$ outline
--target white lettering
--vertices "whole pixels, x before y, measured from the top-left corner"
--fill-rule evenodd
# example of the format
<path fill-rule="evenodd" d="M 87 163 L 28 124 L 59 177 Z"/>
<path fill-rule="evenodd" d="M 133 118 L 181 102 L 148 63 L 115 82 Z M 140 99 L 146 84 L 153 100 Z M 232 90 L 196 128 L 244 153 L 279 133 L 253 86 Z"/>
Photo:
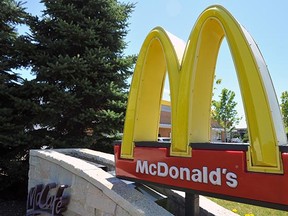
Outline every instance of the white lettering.
<path fill-rule="evenodd" d="M 153 176 L 164 177 L 169 177 L 176 180 L 179 179 L 189 181 L 196 183 L 202 183 L 215 185 L 222 186 L 222 179 L 226 179 L 226 184 L 228 187 L 235 188 L 238 186 L 237 176 L 234 172 L 230 172 L 225 168 L 217 168 L 214 170 L 210 170 L 205 166 L 200 169 L 193 168 L 192 170 L 187 167 L 168 166 L 168 164 L 164 162 L 150 163 L 147 161 L 137 160 L 136 165 L 136 173 L 139 173 Z"/>
<path fill-rule="evenodd" d="M 227 172 L 226 179 L 227 179 L 226 183 L 229 187 L 236 188 L 238 184 L 237 177 L 238 176 L 234 173 L 230 172 L 228 174 Z"/>
<path fill-rule="evenodd" d="M 157 174 L 157 166 L 154 164 L 150 164 L 149 167 L 149 173 L 154 176 Z"/>
<path fill-rule="evenodd" d="M 209 181 L 214 185 L 221 185 L 221 169 L 219 168 L 217 168 L 216 171 L 211 171 L 209 174 Z"/>
<path fill-rule="evenodd" d="M 190 169 L 186 168 L 180 167 L 180 179 L 183 180 L 187 179 L 185 180 L 190 181 Z M 186 178 L 184 179 L 185 174 L 186 172 Z"/>
<path fill-rule="evenodd" d="M 162 177 L 166 177 L 168 174 L 168 165 L 166 163 L 162 162 L 158 162 L 158 171 L 157 169 L 158 173 L 158 176 Z"/>
<path fill-rule="evenodd" d="M 193 169 L 192 172 L 193 173 L 191 177 L 191 180 L 194 182 L 198 182 L 202 183 L 202 172 L 198 169 Z"/>
<path fill-rule="evenodd" d="M 171 178 L 176 179 L 179 177 L 179 171 L 177 167 L 173 166 L 171 168 L 170 166 L 169 173 L 169 174 Z"/>
<path fill-rule="evenodd" d="M 137 160 L 136 167 L 136 173 L 140 173 L 139 172 L 143 174 L 143 173 L 148 174 L 149 174 L 148 171 L 148 161 L 143 161 L 143 164 L 141 160 Z"/>
<path fill-rule="evenodd" d="M 208 183 L 208 168 L 207 167 L 203 167 L 203 183 Z"/>

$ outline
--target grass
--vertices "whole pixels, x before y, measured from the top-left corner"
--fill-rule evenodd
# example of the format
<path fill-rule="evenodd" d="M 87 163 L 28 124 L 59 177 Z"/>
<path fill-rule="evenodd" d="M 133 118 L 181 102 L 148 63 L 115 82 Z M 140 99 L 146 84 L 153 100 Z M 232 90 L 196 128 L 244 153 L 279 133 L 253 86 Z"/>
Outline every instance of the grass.
<path fill-rule="evenodd" d="M 277 210 L 251 205 L 235 202 L 229 201 L 213 198 L 209 198 L 209 199 L 218 204 L 229 210 L 230 210 L 242 216 L 284 216 L 288 216 L 288 212 L 284 211 Z"/>

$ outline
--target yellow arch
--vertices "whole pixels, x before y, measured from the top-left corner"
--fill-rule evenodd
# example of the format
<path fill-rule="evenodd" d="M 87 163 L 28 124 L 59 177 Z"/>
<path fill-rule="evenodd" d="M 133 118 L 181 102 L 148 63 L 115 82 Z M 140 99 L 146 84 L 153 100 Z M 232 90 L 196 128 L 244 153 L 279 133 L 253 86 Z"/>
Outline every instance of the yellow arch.
<path fill-rule="evenodd" d="M 147 37 L 143 44 L 135 70 L 130 93 L 124 132 L 124 137 L 121 151 L 121 158 L 133 158 L 133 141 L 156 141 L 159 121 L 160 106 L 164 76 L 166 69 L 166 64 L 169 77 L 171 96 L 172 120 L 172 142 L 170 153 L 175 156 L 190 156 L 191 150 L 188 143 L 199 142 L 209 142 L 210 134 L 210 107 L 216 61 L 222 38 L 226 36 L 234 62 L 242 95 L 250 137 L 250 148 L 247 155 L 248 169 L 254 171 L 282 173 L 282 167 L 278 145 L 286 144 L 286 138 L 279 108 L 274 89 L 264 60 L 254 41 L 247 31 L 240 25 L 226 9 L 220 6 L 213 6 L 206 9 L 199 17 L 192 31 L 187 44 L 180 67 L 179 60 L 172 43 L 175 39 L 168 36 L 162 28 L 155 28 Z"/>
<path fill-rule="evenodd" d="M 133 151 L 134 141 L 157 141 L 162 94 L 166 72 L 167 70 L 170 84 L 171 97 L 171 107 L 173 107 L 172 116 L 172 123 L 176 117 L 176 102 L 179 86 L 179 73 L 180 67 L 179 63 L 183 54 L 185 47 L 185 43 L 176 37 L 159 27 L 157 27 L 150 32 L 143 43 L 135 68 L 131 85 L 125 120 L 125 123 L 123 139 L 121 150 L 121 158 L 133 158 Z"/>

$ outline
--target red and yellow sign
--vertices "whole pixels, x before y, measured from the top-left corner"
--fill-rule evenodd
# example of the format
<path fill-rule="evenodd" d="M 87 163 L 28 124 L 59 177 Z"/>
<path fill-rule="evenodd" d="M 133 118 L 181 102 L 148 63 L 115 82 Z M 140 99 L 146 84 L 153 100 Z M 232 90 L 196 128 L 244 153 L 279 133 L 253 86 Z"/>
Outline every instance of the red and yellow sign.
<path fill-rule="evenodd" d="M 288 209 L 288 161 L 287 140 L 278 103 L 271 79 L 264 60 L 252 37 L 235 19 L 227 10 L 220 6 L 213 6 L 206 9 L 198 18 L 186 45 L 181 40 L 159 27 L 152 30 L 145 39 L 140 52 L 133 76 L 126 115 L 122 145 L 115 145 L 116 173 L 118 177 L 164 185 L 179 189 L 196 191 L 201 194 L 210 194 L 216 196 L 223 196 L 233 199 L 247 200 L 273 207 L 284 209 Z M 233 58 L 244 105 L 249 133 L 250 145 L 244 145 L 214 144 L 210 143 L 210 111 L 216 60 L 221 43 L 225 36 Z M 172 129 L 172 140 L 171 145 L 157 143 L 162 93 L 166 71 L 168 73 L 171 101 Z"/>

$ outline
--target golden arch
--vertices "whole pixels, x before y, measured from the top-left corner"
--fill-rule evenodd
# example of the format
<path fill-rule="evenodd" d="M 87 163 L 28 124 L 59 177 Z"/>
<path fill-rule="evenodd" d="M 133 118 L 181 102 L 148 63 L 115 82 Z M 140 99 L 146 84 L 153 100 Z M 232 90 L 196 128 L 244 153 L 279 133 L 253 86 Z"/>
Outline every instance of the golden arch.
<path fill-rule="evenodd" d="M 250 138 L 250 147 L 247 155 L 248 169 L 252 171 L 282 173 L 282 167 L 279 149 L 278 145 L 285 145 L 287 141 L 279 107 L 271 79 L 264 60 L 256 44 L 249 34 L 223 6 L 211 6 L 200 15 L 189 37 L 186 47 L 180 40 L 158 27 L 152 30 L 146 38 L 142 46 L 135 69 L 130 92 L 126 115 L 123 141 L 121 149 L 121 158 L 133 159 L 134 141 L 157 141 L 162 91 L 166 70 L 168 73 L 171 96 L 172 120 L 172 143 L 170 151 L 171 156 L 181 156 L 186 157 L 191 156 L 191 149 L 189 143 L 209 142 L 210 136 L 210 112 L 213 82 L 217 57 L 221 42 L 225 35 L 234 61 L 242 96 Z"/>

